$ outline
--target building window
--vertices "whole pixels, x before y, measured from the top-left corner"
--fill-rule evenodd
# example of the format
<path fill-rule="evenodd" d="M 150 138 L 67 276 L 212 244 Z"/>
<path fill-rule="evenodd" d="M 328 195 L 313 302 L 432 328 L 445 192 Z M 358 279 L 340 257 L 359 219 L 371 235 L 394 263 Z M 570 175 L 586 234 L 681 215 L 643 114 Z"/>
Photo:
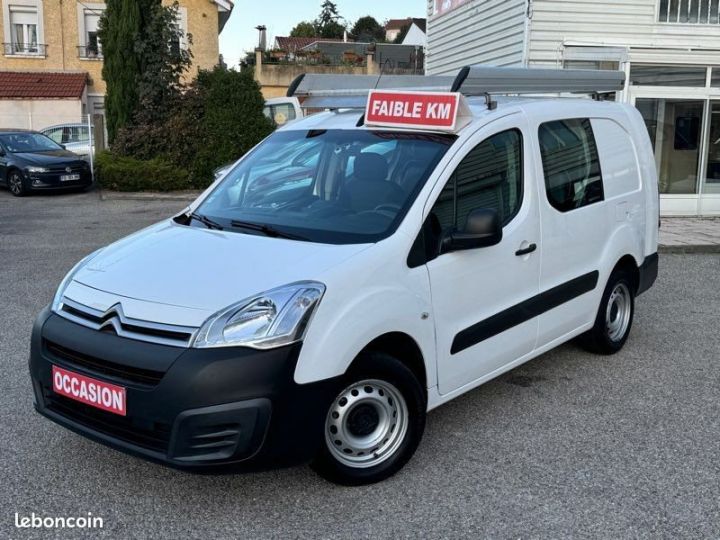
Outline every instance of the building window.
<path fill-rule="evenodd" d="M 604 200 L 604 191 L 598 152 L 590 120 L 586 119 L 568 119 L 543 123 L 539 129 L 539 140 L 548 201 L 557 211 L 566 212 Z"/>
<path fill-rule="evenodd" d="M 630 84 L 638 86 L 661 86 L 684 87 L 706 87 L 707 72 L 707 68 L 703 66 L 664 66 L 631 64 L 630 75 Z"/>
<path fill-rule="evenodd" d="M 463 228 L 470 212 L 481 207 L 496 210 L 504 226 L 519 212 L 522 200 L 523 165 L 522 154 L 522 134 L 517 130 L 509 130 L 492 136 L 481 143 L 468 153 L 459 165 L 441 193 L 432 210 L 442 230 L 457 228 Z"/>
<path fill-rule="evenodd" d="M 659 4 L 658 17 L 659 22 L 669 23 L 692 24 L 720 24 L 720 0 L 660 0 Z"/>
<path fill-rule="evenodd" d="M 41 47 L 39 43 L 38 32 L 38 15 L 37 8 L 29 5 L 10 5 L 8 9 L 9 15 L 9 22 L 10 40 L 5 46 L 5 54 L 23 54 L 34 55 L 41 54 Z"/>
<path fill-rule="evenodd" d="M 79 53 L 79 58 L 92 59 L 102 59 L 102 45 L 98 36 L 99 22 L 105 8 L 105 4 L 91 4 L 83 2 L 82 4 L 78 3 Z"/>

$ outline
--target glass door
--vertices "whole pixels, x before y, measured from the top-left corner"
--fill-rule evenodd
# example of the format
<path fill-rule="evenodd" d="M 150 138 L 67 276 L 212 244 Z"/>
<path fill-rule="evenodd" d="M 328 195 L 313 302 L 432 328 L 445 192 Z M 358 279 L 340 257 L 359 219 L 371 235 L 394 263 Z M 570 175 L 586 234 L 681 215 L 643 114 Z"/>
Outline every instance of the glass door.
<path fill-rule="evenodd" d="M 698 197 L 701 176 L 700 171 L 702 151 L 702 136 L 704 115 L 706 100 L 698 99 L 639 97 L 635 101 L 635 105 L 641 113 L 645 122 L 655 154 L 661 198 L 661 209 L 664 214 L 674 214 L 695 215 L 698 211 Z"/>
<path fill-rule="evenodd" d="M 713 100 L 709 102 L 707 126 L 707 137 L 705 138 L 704 161 L 704 175 L 701 187 L 700 208 L 699 210 L 702 215 L 716 215 L 720 214 L 720 100 Z"/>

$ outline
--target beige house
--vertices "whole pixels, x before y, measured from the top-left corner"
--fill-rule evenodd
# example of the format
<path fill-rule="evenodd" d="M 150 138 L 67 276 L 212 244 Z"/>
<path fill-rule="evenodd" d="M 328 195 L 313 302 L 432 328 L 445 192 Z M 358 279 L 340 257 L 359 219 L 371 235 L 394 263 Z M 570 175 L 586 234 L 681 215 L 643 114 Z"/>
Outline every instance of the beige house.
<path fill-rule="evenodd" d="M 98 23 L 105 6 L 103 2 L 88 0 L 0 0 L 2 23 L 0 27 L 0 86 L 5 72 L 37 73 L 39 77 L 51 73 L 86 73 L 87 86 L 80 99 L 82 103 L 70 105 L 70 109 L 80 108 L 84 114 L 102 112 L 106 87 L 101 75 L 102 67 L 102 46 L 97 37 Z M 213 68 L 219 61 L 219 35 L 233 10 L 233 2 L 229 0 L 179 0 L 179 25 L 184 32 L 192 35 L 193 73 L 198 69 Z M 35 98 L 27 97 L 33 90 L 23 92 L 24 97 L 0 95 L 0 127 L 3 127 L 3 110 L 28 109 L 27 104 L 17 102 L 21 100 L 47 98 L 47 89 L 39 88 Z M 163 0 L 163 4 L 171 4 L 173 0 Z M 185 48 L 188 43 L 181 43 Z M 65 120 L 58 118 L 58 123 Z"/>

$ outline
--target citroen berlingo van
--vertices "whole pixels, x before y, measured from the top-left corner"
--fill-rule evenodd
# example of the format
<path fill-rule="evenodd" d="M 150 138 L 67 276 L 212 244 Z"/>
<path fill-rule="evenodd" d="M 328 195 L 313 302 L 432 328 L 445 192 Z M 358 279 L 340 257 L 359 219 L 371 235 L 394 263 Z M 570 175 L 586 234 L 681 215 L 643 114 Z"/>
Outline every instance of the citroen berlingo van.
<path fill-rule="evenodd" d="M 332 109 L 286 125 L 263 141 L 185 210 L 85 257 L 65 276 L 52 303 L 37 317 L 32 336 L 30 367 L 37 411 L 58 424 L 117 449 L 187 470 L 310 463 L 323 477 L 342 484 L 374 483 L 395 473 L 411 458 L 421 439 L 428 411 L 575 337 L 589 350 L 606 355 L 620 351 L 630 335 L 636 298 L 653 284 L 658 270 L 658 192 L 656 170 L 648 135 L 640 114 L 631 105 L 562 95 L 623 90 L 623 73 L 473 68 L 465 68 L 457 77 L 359 77 L 305 76 L 289 89 L 312 107 Z M 534 91 L 560 97 L 517 97 Z"/>

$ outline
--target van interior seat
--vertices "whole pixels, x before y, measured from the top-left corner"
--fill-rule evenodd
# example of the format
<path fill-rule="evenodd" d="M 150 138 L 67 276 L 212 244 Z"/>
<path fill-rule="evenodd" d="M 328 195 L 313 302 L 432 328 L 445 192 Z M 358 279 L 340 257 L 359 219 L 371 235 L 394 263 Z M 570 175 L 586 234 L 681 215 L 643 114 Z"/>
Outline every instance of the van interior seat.
<path fill-rule="evenodd" d="M 383 204 L 401 204 L 405 197 L 404 193 L 401 187 L 394 183 L 386 180 L 388 175 L 389 169 L 386 159 L 380 154 L 368 152 L 358 154 L 355 159 L 353 176 L 344 189 L 344 197 L 349 207 L 356 212 L 372 210 Z"/>

